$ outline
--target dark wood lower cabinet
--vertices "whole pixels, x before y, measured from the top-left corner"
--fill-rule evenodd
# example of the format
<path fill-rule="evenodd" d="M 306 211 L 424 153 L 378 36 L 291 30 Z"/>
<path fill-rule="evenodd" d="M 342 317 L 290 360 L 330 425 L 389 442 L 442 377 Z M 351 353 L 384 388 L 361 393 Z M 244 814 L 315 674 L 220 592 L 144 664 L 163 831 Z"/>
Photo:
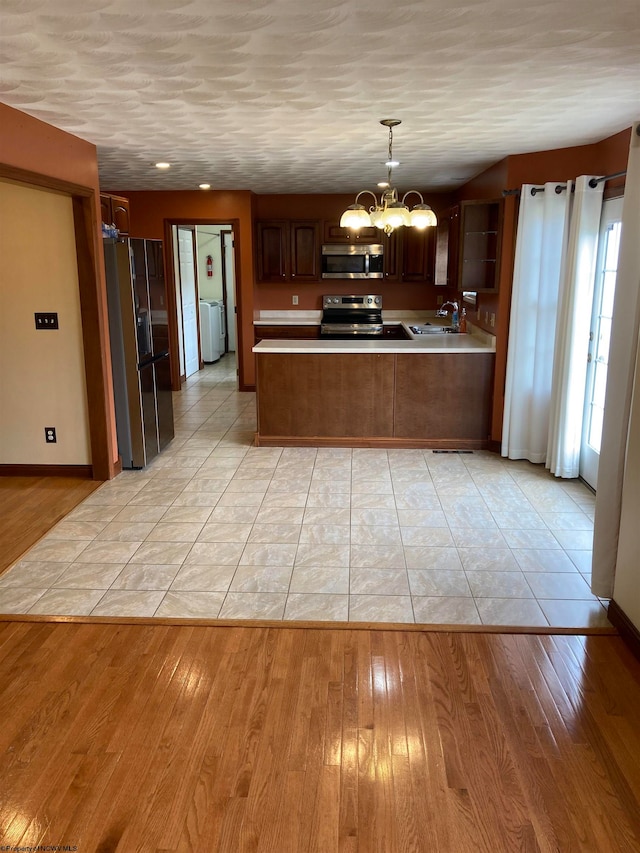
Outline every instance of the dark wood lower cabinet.
<path fill-rule="evenodd" d="M 256 344 L 263 340 L 286 339 L 318 339 L 320 336 L 320 325 L 298 325 L 300 326 L 288 325 L 280 326 L 254 325 L 254 335 Z"/>
<path fill-rule="evenodd" d="M 256 443 L 260 445 L 325 445 L 478 449 L 488 446 L 492 401 L 494 357 L 492 353 L 367 354 L 355 353 L 258 353 L 256 357 L 257 376 L 258 428 Z"/>
<path fill-rule="evenodd" d="M 260 436 L 354 438 L 390 436 L 393 429 L 393 412 L 394 356 L 374 354 L 265 354 L 257 356 L 258 423 Z"/>
<path fill-rule="evenodd" d="M 490 431 L 494 361 L 494 355 L 489 353 L 429 353 L 429 354 L 396 355 L 395 420 L 394 436 L 401 438 L 419 438 L 446 439 L 464 442 L 486 442 Z"/>

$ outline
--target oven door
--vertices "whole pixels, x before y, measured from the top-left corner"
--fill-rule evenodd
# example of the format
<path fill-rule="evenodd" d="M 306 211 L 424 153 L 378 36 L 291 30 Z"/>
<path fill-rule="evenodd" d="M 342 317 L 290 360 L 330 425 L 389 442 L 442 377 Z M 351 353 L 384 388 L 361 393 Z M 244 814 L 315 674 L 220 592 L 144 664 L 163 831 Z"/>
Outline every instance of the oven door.
<path fill-rule="evenodd" d="M 320 335 L 323 338 L 348 339 L 356 337 L 363 337 L 374 338 L 383 336 L 383 328 L 382 324 L 357 323 L 334 323 L 329 322 L 321 324 Z"/>

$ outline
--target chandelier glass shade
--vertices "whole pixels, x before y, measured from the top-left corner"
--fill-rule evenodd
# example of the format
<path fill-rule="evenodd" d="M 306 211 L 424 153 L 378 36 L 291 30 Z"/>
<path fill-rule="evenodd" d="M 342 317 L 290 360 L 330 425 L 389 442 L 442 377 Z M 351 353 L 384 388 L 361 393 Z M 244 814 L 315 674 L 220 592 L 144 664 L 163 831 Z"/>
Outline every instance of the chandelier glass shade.
<path fill-rule="evenodd" d="M 354 203 L 345 210 L 340 219 L 340 226 L 356 230 L 369 226 L 374 226 L 389 234 L 399 227 L 413 227 L 420 230 L 437 225 L 437 218 L 433 210 L 424 201 L 422 194 L 416 190 L 407 190 L 399 201 L 397 190 L 391 186 L 391 169 L 399 163 L 392 158 L 393 128 L 401 123 L 398 119 L 384 119 L 379 122 L 389 128 L 389 141 L 387 166 L 388 176 L 386 187 L 381 193 L 379 198 L 370 190 L 360 191 L 356 196 Z M 373 196 L 374 204 L 367 209 L 358 201 L 363 194 Z M 411 193 L 419 196 L 420 202 L 410 209 L 405 200 Z"/>

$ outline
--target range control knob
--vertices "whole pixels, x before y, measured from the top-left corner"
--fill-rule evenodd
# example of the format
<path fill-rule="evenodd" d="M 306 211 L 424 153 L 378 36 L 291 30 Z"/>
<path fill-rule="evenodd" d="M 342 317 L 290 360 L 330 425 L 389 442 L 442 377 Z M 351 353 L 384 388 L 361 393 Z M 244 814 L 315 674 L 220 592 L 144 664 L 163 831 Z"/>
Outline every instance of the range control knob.
<path fill-rule="evenodd" d="M 375 303 L 378 304 L 382 301 L 381 300 L 379 296 L 375 298 Z"/>

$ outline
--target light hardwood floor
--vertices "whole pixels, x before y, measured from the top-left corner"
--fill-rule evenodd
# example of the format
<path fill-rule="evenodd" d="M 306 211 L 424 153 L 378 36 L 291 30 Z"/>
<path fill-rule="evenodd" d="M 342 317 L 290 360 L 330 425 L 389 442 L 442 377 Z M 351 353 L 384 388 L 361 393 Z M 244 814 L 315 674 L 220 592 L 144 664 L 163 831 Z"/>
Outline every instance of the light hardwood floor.
<path fill-rule="evenodd" d="M 0 573 L 17 560 L 60 520 L 100 486 L 100 481 L 68 477 L 0 477 Z"/>
<path fill-rule="evenodd" d="M 640 666 L 617 637 L 548 636 L 222 626 L 0 622 L 0 697 L 4 714 L 0 731 L 0 833 L 2 845 L 75 844 L 82 853 L 197 851 L 300 853 L 311 851 L 354 853 L 413 851 L 440 853 L 539 851 L 640 851 Z"/>

